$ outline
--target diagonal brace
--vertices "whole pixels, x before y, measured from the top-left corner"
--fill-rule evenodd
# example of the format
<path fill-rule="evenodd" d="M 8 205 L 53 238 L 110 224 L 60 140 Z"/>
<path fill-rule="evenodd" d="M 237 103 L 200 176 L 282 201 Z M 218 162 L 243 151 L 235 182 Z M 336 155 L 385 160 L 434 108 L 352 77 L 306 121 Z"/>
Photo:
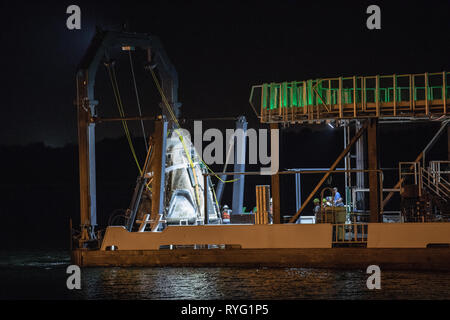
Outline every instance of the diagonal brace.
<path fill-rule="evenodd" d="M 342 152 L 331 166 L 327 172 L 319 182 L 314 189 L 309 195 L 301 207 L 296 213 L 290 220 L 289 223 L 294 223 L 298 217 L 313 197 L 329 176 L 335 169 L 339 163 L 347 154 L 351 148 L 362 135 L 368 127 L 368 121 L 366 121 L 359 131 L 355 135 L 347 146 Z"/>

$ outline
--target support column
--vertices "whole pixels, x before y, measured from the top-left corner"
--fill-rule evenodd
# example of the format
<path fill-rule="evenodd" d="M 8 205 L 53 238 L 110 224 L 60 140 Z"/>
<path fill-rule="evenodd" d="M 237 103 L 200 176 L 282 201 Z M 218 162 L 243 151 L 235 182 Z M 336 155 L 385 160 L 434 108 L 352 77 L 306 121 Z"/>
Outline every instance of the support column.
<path fill-rule="evenodd" d="M 351 198 L 350 194 L 350 190 L 352 185 L 351 180 L 351 173 L 346 171 L 345 176 L 345 205 L 349 204 Z M 344 149 L 346 148 L 350 141 L 350 129 L 349 122 L 345 120 L 344 127 Z M 350 170 L 351 168 L 351 152 L 350 152 L 345 156 L 344 161 L 344 169 L 346 170 Z"/>
<path fill-rule="evenodd" d="M 450 126 L 447 126 L 447 137 L 448 153 L 448 159 L 450 162 Z"/>
<path fill-rule="evenodd" d="M 369 185 L 370 193 L 369 197 L 370 205 L 370 222 L 374 223 L 380 221 L 380 194 L 379 185 L 380 187 L 379 174 L 376 172 L 369 172 Z M 378 159 L 377 134 L 377 127 L 378 119 L 370 119 L 367 133 L 368 137 L 368 162 L 369 170 L 379 170 Z"/>
<path fill-rule="evenodd" d="M 229 163 L 233 163 L 234 160 L 235 162 L 235 141 L 230 139 L 229 143 L 227 147 L 226 156 L 224 165 L 223 170 L 224 174 L 227 170 L 227 167 Z M 220 178 L 221 180 L 218 181 L 216 189 L 216 198 L 219 205 L 220 206 L 221 206 L 223 193 L 224 192 L 225 184 L 223 181 L 227 181 L 228 177 L 227 175 L 221 175 Z M 239 117 L 235 124 L 235 128 L 236 132 L 240 127 L 242 130 L 241 117 Z M 245 118 L 244 116 L 244 120 L 245 122 Z M 245 165 L 244 168 L 245 170 Z"/>
<path fill-rule="evenodd" d="M 273 223 L 276 224 L 280 224 L 281 222 L 281 214 L 280 193 L 280 184 L 279 175 L 278 173 L 276 174 L 271 176 L 271 181 L 272 203 L 272 207 Z M 273 130 L 278 129 L 278 123 L 271 123 L 270 125 L 270 129 Z"/>
<path fill-rule="evenodd" d="M 95 123 L 90 122 L 91 116 L 96 116 L 96 102 L 92 100 L 92 93 L 89 89 L 90 85 L 87 79 L 87 71 L 80 71 L 77 76 L 77 109 L 78 131 L 79 159 L 80 198 L 80 214 L 81 240 L 80 246 L 83 247 L 85 242 L 96 239 L 94 229 L 96 225 L 96 178 L 95 155 Z"/>
<path fill-rule="evenodd" d="M 447 141 L 448 149 L 447 147 L 448 153 L 448 158 L 447 158 L 450 162 L 450 126 L 447 126 Z M 446 177 L 447 180 L 450 181 L 450 175 L 449 173 Z"/>
<path fill-rule="evenodd" d="M 236 128 L 234 140 L 234 172 L 245 172 L 246 146 L 247 122 L 245 116 L 240 116 L 236 123 Z M 244 195 L 245 175 L 234 175 L 235 182 L 234 180 L 233 185 L 232 213 L 233 214 L 241 214 L 243 209 Z"/>
<path fill-rule="evenodd" d="M 364 136 L 356 142 L 356 170 L 365 170 L 365 141 Z M 355 206 L 357 210 L 365 210 L 365 195 L 361 192 L 356 192 L 356 199 L 353 199 L 353 201 L 356 201 L 356 206 Z M 365 188 L 365 172 L 356 172 L 356 186 L 359 190 Z M 362 126 L 361 121 L 356 121 L 356 131 L 360 130 Z"/>
<path fill-rule="evenodd" d="M 301 200 L 301 173 L 295 173 L 295 184 L 296 202 L 296 211 L 298 211 L 301 207 L 302 203 Z"/>
<path fill-rule="evenodd" d="M 167 121 L 163 118 L 164 119 L 155 122 L 154 144 L 151 165 L 149 170 L 153 173 L 152 190 L 152 204 L 151 219 L 154 220 L 158 217 L 158 214 L 162 214 L 164 209 L 165 166 L 166 154 L 166 145 L 167 129 L 168 125 Z"/>

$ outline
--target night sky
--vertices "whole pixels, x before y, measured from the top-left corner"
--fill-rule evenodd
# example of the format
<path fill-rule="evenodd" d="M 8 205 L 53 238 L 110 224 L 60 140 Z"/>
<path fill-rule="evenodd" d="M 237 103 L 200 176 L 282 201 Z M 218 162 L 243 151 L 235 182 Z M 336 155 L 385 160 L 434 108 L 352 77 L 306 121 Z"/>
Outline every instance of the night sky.
<path fill-rule="evenodd" d="M 76 94 L 75 73 L 98 25 L 104 29 L 120 30 L 125 23 L 129 31 L 150 33 L 159 37 L 179 76 L 179 99 L 182 104 L 182 117 L 188 119 L 246 116 L 250 127 L 258 127 L 257 120 L 248 102 L 251 86 L 265 82 L 288 81 L 340 76 L 437 72 L 450 70 L 450 1 L 383 2 L 377 1 L 252 1 L 245 4 L 232 1 L 51 1 L 29 2 L 0 0 L 0 32 L 2 49 L 0 55 L 1 106 L 0 149 L 2 169 L 1 193 L 4 199 L 0 206 L 0 213 L 5 224 L 18 225 L 29 234 L 44 237 L 53 244 L 55 233 L 41 233 L 41 226 L 54 226 L 53 230 L 62 239 L 66 239 L 68 218 L 78 219 L 79 214 L 77 134 L 75 100 Z M 100 124 L 97 129 L 97 164 L 99 221 L 104 224 L 110 212 L 116 208 L 127 208 L 137 173 L 120 124 Z M 320 126 L 289 128 L 282 137 L 282 168 L 329 166 L 342 149 L 342 130 Z M 435 123 L 418 126 L 395 125 L 382 128 L 380 142 L 382 167 L 396 167 L 398 161 L 412 161 L 437 128 Z M 143 71 L 143 62 L 136 51 L 135 70 L 145 115 L 159 115 L 159 97 L 150 78 Z M 99 116 L 118 116 L 109 82 L 102 66 L 96 82 L 96 98 L 99 102 Z M 137 110 L 127 59 L 117 56 L 117 68 L 127 114 L 136 116 Z M 66 7 L 75 3 L 81 7 L 81 30 L 67 30 L 66 25 Z M 367 30 L 366 25 L 366 9 L 372 3 L 381 7 L 381 30 Z M 293 214 L 292 182 L 282 182 L 282 192 L 290 198 L 283 202 L 287 213 Z M 29 244 L 29 240 L 18 235 L 14 229 L 0 234 L 18 246 Z M 141 142 L 137 147 L 140 157 L 144 156 L 138 124 L 130 124 L 133 136 Z M 446 156 L 446 141 L 442 140 L 436 146 L 436 157 Z M 249 207 L 253 206 L 254 195 L 248 194 Z M 232 121 L 222 125 L 235 127 Z M 204 127 L 218 125 L 207 122 Z M 251 193 L 255 186 L 247 185 Z M 316 150 L 319 143 L 324 147 Z"/>
<path fill-rule="evenodd" d="M 183 117 L 192 118 L 246 115 L 249 119 L 255 116 L 247 102 L 251 85 L 263 82 L 301 80 L 320 77 L 401 73 L 434 72 L 449 70 L 450 44 L 449 1 L 399 2 L 395 5 L 378 1 L 335 1 L 328 4 L 323 1 L 255 1 L 245 5 L 236 2 L 198 1 L 42 1 L 38 2 L 1 1 L 1 57 L 2 125 L 0 129 L 1 144 L 26 144 L 32 142 L 42 142 L 50 146 L 61 146 L 76 142 L 76 123 L 74 105 L 76 68 L 94 33 L 97 25 L 107 29 L 117 29 L 126 22 L 130 31 L 145 32 L 159 36 L 179 74 L 180 82 L 179 96 L 183 106 Z M 366 28 L 366 6 L 376 3 L 381 6 L 382 30 L 370 30 Z M 67 30 L 66 25 L 66 7 L 71 4 L 80 5 L 82 14 L 81 30 Z M 97 91 L 97 100 L 111 99 L 111 91 L 106 82 L 104 91 Z M 118 129 L 99 129 L 99 138 L 118 135 Z M 150 103 L 143 107 L 146 114 L 155 114 L 158 108 Z M 131 91 L 129 73 L 122 84 L 123 91 Z M 141 91 L 152 86 L 151 82 L 141 81 Z M 135 101 L 130 100 L 130 115 L 136 112 Z M 105 111 L 112 106 L 103 104 L 99 109 Z"/>

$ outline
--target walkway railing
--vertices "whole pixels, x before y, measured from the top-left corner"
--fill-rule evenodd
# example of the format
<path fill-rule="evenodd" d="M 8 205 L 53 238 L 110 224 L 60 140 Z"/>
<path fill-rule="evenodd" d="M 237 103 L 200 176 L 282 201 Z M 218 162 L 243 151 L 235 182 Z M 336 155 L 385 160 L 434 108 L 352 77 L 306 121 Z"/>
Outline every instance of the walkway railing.
<path fill-rule="evenodd" d="M 442 72 L 438 73 L 432 73 L 397 75 L 381 75 L 361 77 L 357 76 L 332 78 L 276 83 L 269 83 L 252 86 L 249 102 L 258 113 L 262 122 L 283 122 L 354 118 L 381 117 L 423 117 L 447 115 L 449 111 L 447 107 L 450 96 L 450 87 L 448 83 L 449 72 Z"/>
<path fill-rule="evenodd" d="M 352 224 L 333 224 L 333 237 L 332 242 L 335 243 L 367 243 L 368 235 L 368 225 L 366 224 L 350 223 Z"/>

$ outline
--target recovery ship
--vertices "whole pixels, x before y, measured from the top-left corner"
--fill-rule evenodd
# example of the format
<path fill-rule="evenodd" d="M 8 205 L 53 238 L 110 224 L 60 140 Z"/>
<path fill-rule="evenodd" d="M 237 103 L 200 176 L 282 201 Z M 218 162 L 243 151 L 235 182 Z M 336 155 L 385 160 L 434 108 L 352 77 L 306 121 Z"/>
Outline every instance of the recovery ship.
<path fill-rule="evenodd" d="M 450 139 L 448 101 L 450 94 L 447 72 L 399 75 L 356 76 L 253 85 L 249 101 L 261 124 L 270 125 L 270 130 L 274 131 L 285 125 L 296 126 L 315 124 L 344 127 L 344 149 L 329 168 L 295 168 L 270 173 L 270 184 L 255 186 L 257 209 L 251 214 L 243 212 L 244 178 L 262 173 L 245 171 L 245 163 L 234 163 L 234 172 L 224 171 L 218 175 L 210 170 L 188 135 L 178 123 L 181 104 L 178 100 L 178 75 L 158 39 L 154 35 L 98 30 L 82 61 L 76 76 L 80 181 L 80 229 L 75 232 L 71 225 L 71 255 L 73 263 L 83 267 L 108 266 L 258 266 L 285 267 L 362 268 L 377 264 L 382 269 L 445 270 L 450 268 L 450 159 L 428 159 L 427 154 L 441 135 L 446 134 Z M 126 126 L 126 121 L 154 121 L 154 131 L 148 141 L 146 160 L 142 167 L 123 223 L 109 225 L 104 232 L 97 230 L 95 141 L 96 125 L 101 122 L 120 121 Z M 147 56 L 144 68 L 151 76 L 161 97 L 160 115 L 156 117 L 127 117 L 123 109 L 111 54 L 117 50 L 130 54 L 136 50 L 143 50 Z M 383 187 L 383 176 L 389 174 L 379 167 L 377 135 L 381 123 L 401 123 L 405 125 L 416 121 L 440 123 L 438 131 L 415 159 L 398 163 L 398 181 L 394 186 Z M 102 63 L 107 67 L 121 117 L 106 119 L 98 116 L 99 101 L 93 96 L 97 70 Z M 304 214 L 312 199 L 326 192 L 325 183 L 331 175 L 345 175 L 345 206 L 326 206 L 322 203 L 316 215 Z M 282 214 L 280 202 L 280 178 L 283 174 L 292 176 L 296 183 L 296 212 Z M 224 183 L 228 177 L 232 177 L 233 192 L 231 222 L 226 224 L 220 212 Z M 322 178 L 305 200 L 301 201 L 301 175 L 321 174 Z M 239 155 L 245 159 L 245 133 L 240 144 L 233 145 L 234 156 Z M 396 195 L 401 199 L 398 210 L 385 211 L 386 204 Z M 236 129 L 247 131 L 246 117 L 236 119 Z M 212 179 L 219 181 L 215 189 Z M 346 166 L 337 168 L 342 161 Z"/>

